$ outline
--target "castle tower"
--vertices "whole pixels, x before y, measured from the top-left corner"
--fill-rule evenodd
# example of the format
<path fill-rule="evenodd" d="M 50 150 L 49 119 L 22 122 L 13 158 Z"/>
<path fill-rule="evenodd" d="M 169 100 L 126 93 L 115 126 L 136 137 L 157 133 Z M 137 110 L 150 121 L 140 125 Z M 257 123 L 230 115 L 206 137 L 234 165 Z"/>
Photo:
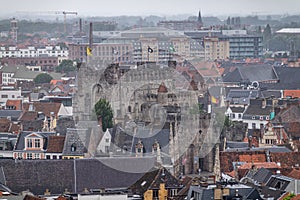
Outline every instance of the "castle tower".
<path fill-rule="evenodd" d="M 167 96 L 168 90 L 164 83 L 165 82 L 162 82 L 158 89 L 158 103 L 164 104 L 164 102 L 165 104 L 167 100 Z"/>

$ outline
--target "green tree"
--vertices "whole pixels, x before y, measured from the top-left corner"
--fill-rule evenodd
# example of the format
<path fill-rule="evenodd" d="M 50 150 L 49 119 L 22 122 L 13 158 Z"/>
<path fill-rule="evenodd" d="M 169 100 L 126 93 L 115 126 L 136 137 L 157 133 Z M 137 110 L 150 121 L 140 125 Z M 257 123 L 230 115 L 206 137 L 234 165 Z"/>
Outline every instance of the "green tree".
<path fill-rule="evenodd" d="M 76 69 L 77 68 L 73 65 L 73 61 L 71 60 L 63 60 L 56 68 L 56 72 L 65 73 L 72 71 L 75 71 Z"/>
<path fill-rule="evenodd" d="M 53 78 L 53 77 L 46 73 L 42 73 L 38 75 L 34 78 L 34 83 L 36 84 L 49 83 L 50 83 L 50 82 Z"/>
<path fill-rule="evenodd" d="M 101 99 L 95 104 L 94 108 L 96 115 L 98 119 L 101 118 L 102 122 L 102 130 L 105 131 L 106 131 L 107 128 L 111 128 L 113 125 L 113 112 L 110 103 L 105 99 Z"/>

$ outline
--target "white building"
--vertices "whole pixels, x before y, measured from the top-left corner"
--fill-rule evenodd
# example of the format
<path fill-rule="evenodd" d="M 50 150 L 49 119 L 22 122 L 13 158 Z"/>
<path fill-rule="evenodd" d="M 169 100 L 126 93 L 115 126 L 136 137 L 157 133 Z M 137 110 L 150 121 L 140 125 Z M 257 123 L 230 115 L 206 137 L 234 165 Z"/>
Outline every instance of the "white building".
<path fill-rule="evenodd" d="M 68 49 L 63 49 L 59 46 L 47 46 L 42 48 L 30 47 L 24 48 L 20 48 L 20 49 L 14 46 L 9 47 L 5 47 L 4 46 L 0 47 L 0 58 L 9 57 L 38 57 L 42 56 L 57 57 L 68 57 L 69 51 L 68 53 Z"/>

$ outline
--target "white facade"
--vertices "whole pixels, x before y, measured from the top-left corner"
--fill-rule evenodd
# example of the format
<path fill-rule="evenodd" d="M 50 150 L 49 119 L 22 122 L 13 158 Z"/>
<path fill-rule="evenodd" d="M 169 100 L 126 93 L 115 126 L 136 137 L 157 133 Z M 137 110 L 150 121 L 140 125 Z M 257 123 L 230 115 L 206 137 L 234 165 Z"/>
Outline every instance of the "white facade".
<path fill-rule="evenodd" d="M 265 126 L 268 122 L 269 121 L 264 119 L 260 120 L 254 119 L 253 120 L 249 119 L 243 119 L 243 123 L 246 123 L 248 125 L 248 129 L 259 129 L 262 127 L 260 126 Z"/>
<path fill-rule="evenodd" d="M 15 47 L 7 47 L 9 48 L 1 47 L 0 50 L 0 58 L 9 57 L 39 57 L 43 55 L 43 56 L 56 57 L 68 57 L 68 50 L 66 49 L 62 49 L 58 46 L 47 46 L 43 48 L 40 48 L 30 47 L 23 49 L 19 49 Z"/>
<path fill-rule="evenodd" d="M 3 72 L 2 75 L 2 85 L 4 85 L 15 84 L 16 82 L 16 80 L 12 77 L 14 76 L 14 72 Z"/>
<path fill-rule="evenodd" d="M 23 97 L 21 95 L 21 91 L 20 89 L 18 90 L 0 90 L 0 100 L 1 106 L 5 106 L 8 99 L 16 100 L 20 99 L 18 100 L 23 100 Z"/>
<path fill-rule="evenodd" d="M 108 129 L 107 129 L 102 138 L 97 149 L 99 151 L 103 153 L 109 153 L 109 151 L 111 140 L 111 135 Z"/>

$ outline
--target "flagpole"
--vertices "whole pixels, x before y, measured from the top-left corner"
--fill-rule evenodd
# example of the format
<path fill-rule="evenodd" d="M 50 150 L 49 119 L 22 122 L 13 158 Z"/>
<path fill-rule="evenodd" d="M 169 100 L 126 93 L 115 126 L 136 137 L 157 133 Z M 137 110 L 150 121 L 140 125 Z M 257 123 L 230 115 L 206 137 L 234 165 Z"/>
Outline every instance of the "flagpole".
<path fill-rule="evenodd" d="M 149 63 L 149 50 L 147 50 L 147 59 Z"/>

